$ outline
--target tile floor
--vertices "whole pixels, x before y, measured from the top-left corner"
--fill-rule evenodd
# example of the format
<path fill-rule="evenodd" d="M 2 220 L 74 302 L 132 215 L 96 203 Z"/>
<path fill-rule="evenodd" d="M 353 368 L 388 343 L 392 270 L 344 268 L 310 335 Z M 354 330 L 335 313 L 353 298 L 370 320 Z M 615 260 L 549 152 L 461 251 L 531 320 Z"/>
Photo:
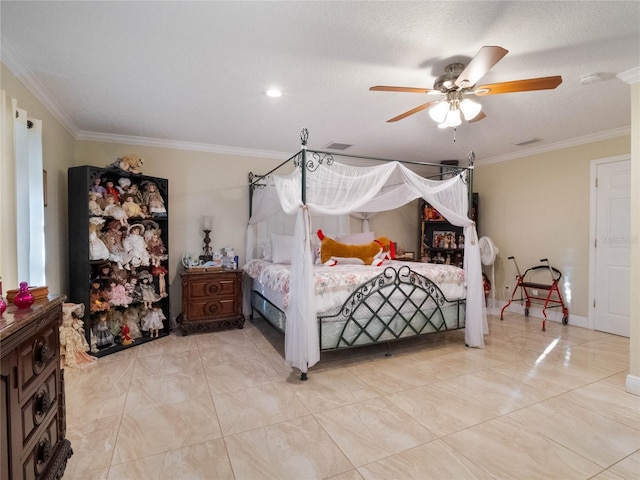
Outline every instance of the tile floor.
<path fill-rule="evenodd" d="M 183 336 L 178 333 L 100 359 L 98 363 L 84 369 L 66 369 L 67 431 L 74 453 L 67 466 L 65 480 L 184 479 L 324 479 L 345 480 L 378 479 L 640 479 L 640 397 L 625 392 L 625 377 L 628 371 L 629 339 L 550 322 L 543 333 L 539 320 L 509 313 L 503 321 L 491 316 L 486 349 L 465 348 L 462 330 L 391 346 L 391 357 L 382 346 L 324 354 L 305 382 L 283 362 L 282 337 L 260 319 L 247 323 L 245 329 Z"/>

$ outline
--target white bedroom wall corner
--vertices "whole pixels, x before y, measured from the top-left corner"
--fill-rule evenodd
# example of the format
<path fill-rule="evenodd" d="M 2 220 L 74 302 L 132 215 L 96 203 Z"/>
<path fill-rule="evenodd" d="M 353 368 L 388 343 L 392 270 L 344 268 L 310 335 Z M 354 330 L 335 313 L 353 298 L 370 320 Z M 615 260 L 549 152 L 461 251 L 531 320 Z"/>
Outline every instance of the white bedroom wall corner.
<path fill-rule="evenodd" d="M 631 118 L 631 221 L 630 229 L 631 245 L 631 259 L 630 292 L 640 292 L 640 133 L 640 82 L 640 66 L 618 75 L 618 77 L 630 84 Z M 640 296 L 631 294 L 630 303 L 630 348 L 629 373 L 626 379 L 626 388 L 629 393 L 640 395 Z"/>

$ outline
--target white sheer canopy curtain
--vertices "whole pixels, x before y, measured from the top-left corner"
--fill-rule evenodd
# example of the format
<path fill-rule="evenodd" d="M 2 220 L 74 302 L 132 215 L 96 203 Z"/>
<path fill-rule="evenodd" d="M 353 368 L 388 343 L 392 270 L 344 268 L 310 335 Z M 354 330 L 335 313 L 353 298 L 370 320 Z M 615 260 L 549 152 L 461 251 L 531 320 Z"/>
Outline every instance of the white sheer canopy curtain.
<path fill-rule="evenodd" d="M 0 208 L 3 224 L 0 236 L 0 274 L 4 285 L 16 288 L 19 282 L 25 281 L 32 285 L 46 285 L 45 273 L 44 202 L 42 138 L 42 121 L 29 118 L 26 111 L 18 107 L 18 101 L 2 92 L 1 132 L 0 201 Z"/>
<path fill-rule="evenodd" d="M 296 215 L 295 241 L 296 249 L 291 265 L 290 296 L 285 335 L 285 357 L 288 363 L 304 372 L 319 360 L 318 330 L 313 286 L 311 244 L 312 228 L 310 220 L 311 215 L 342 215 L 357 212 L 377 212 L 395 209 L 418 198 L 423 198 L 437 208 L 452 224 L 464 227 L 465 239 L 465 267 L 467 286 L 467 308 L 465 340 L 469 347 L 484 347 L 483 334 L 488 333 L 482 283 L 480 256 L 475 225 L 467 216 L 468 198 L 466 185 L 460 176 L 444 181 L 429 180 L 419 176 L 398 162 L 392 162 L 372 167 L 353 167 L 335 162 L 330 165 L 320 164 L 316 170 L 306 174 L 306 206 L 301 201 L 302 174 L 299 169 L 288 175 L 273 177 L 278 199 L 282 209 L 290 215 Z M 253 200 L 254 211 L 250 223 L 259 218 L 265 218 L 273 208 L 273 194 L 265 193 L 259 203 Z"/>

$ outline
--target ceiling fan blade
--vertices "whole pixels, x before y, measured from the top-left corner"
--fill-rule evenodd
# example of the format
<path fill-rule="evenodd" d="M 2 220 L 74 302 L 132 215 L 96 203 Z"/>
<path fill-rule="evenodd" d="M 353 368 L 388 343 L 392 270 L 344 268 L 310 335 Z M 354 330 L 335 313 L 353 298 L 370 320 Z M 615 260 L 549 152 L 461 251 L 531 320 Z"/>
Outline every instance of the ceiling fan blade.
<path fill-rule="evenodd" d="M 394 86 L 374 86 L 369 89 L 371 91 L 385 91 L 396 92 L 417 93 L 421 93 L 423 94 L 428 93 L 432 93 L 443 94 L 439 90 L 435 90 L 422 88 L 404 87 Z"/>
<path fill-rule="evenodd" d="M 551 89 L 554 89 L 562 83 L 562 76 L 550 76 L 513 81 L 498 83 L 482 85 L 476 88 L 475 94 L 479 96 L 528 91 Z"/>
<path fill-rule="evenodd" d="M 414 114 L 426 109 L 427 108 L 431 105 L 439 102 L 439 100 L 434 100 L 436 101 L 431 101 L 421 105 L 388 120 L 386 121 L 389 123 L 398 121 L 407 117 Z"/>
<path fill-rule="evenodd" d="M 486 116 L 486 114 L 482 111 L 472 119 L 467 122 L 470 123 L 474 123 L 479 121 L 485 118 Z"/>
<path fill-rule="evenodd" d="M 455 82 L 455 85 L 462 88 L 472 87 L 499 61 L 508 53 L 508 50 L 498 46 L 483 46 L 458 77 Z"/>

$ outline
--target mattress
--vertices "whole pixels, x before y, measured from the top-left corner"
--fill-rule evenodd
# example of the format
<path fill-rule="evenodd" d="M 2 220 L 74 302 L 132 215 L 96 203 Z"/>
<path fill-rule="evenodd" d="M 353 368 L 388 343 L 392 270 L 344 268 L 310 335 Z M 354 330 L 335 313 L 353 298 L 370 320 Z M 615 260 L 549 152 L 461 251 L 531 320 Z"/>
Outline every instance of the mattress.
<path fill-rule="evenodd" d="M 449 265 L 440 265 L 417 262 L 403 262 L 393 260 L 380 267 L 361 265 L 336 265 L 331 267 L 323 265 L 314 265 L 314 280 L 316 300 L 316 307 L 319 317 L 325 312 L 330 312 L 343 304 L 355 289 L 359 286 L 383 272 L 385 267 L 390 266 L 397 269 L 404 265 L 435 283 L 448 301 L 465 299 L 464 271 L 457 267 Z M 276 264 L 260 259 L 253 259 L 242 268 L 254 281 L 254 290 L 258 291 L 280 309 L 286 311 L 289 300 L 289 285 L 290 265 L 284 264 Z"/>

